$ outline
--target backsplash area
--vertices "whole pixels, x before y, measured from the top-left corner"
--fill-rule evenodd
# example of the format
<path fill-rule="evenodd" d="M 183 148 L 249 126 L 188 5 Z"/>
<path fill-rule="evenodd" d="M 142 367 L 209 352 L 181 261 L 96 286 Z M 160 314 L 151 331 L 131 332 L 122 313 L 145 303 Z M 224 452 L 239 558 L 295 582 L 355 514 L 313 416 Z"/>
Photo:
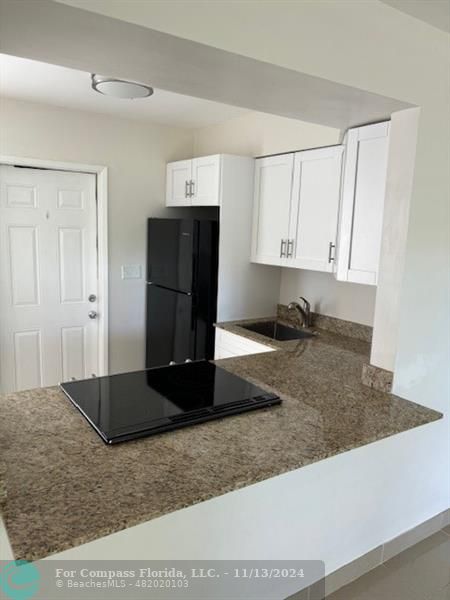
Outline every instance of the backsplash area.
<path fill-rule="evenodd" d="M 322 315 L 329 315 L 338 319 L 360 323 L 369 326 L 373 326 L 376 294 L 376 286 L 337 281 L 332 273 L 327 273 L 297 269 L 282 269 L 279 303 L 287 305 L 290 301 L 302 296 L 308 299 L 313 310 Z"/>
<path fill-rule="evenodd" d="M 373 328 L 369 326 L 349 321 L 312 312 L 312 326 L 321 329 L 329 331 L 340 335 L 357 339 L 370 343 L 372 339 Z M 289 311 L 286 305 L 277 304 L 277 318 L 284 321 L 292 324 L 298 326 L 298 318 L 295 312 Z"/>
<path fill-rule="evenodd" d="M 362 372 L 362 383 L 374 389 L 385 392 L 391 392 L 393 381 L 393 372 L 381 368 L 370 364 L 364 364 Z"/>

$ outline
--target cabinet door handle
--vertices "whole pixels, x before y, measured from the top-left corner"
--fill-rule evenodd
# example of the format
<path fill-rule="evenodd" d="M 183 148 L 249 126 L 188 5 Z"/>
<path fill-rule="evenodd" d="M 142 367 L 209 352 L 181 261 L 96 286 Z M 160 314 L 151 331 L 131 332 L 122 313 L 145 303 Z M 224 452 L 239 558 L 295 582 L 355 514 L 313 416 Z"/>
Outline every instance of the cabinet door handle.
<path fill-rule="evenodd" d="M 189 188 L 190 182 L 186 180 L 185 183 L 185 198 L 188 198 L 189 196 Z"/>
<path fill-rule="evenodd" d="M 194 188 L 195 182 L 192 180 L 190 180 L 189 184 L 190 190 L 190 194 L 189 194 L 191 198 L 194 196 L 195 192 Z"/>
<path fill-rule="evenodd" d="M 287 258 L 293 258 L 294 242 L 294 240 L 293 239 L 289 239 L 287 242 Z"/>
<path fill-rule="evenodd" d="M 280 248 L 280 257 L 286 257 L 286 245 L 287 241 L 286 239 L 282 239 L 281 241 Z"/>
<path fill-rule="evenodd" d="M 334 256 L 333 255 L 333 249 L 335 248 L 335 244 L 332 243 L 334 242 L 329 242 L 328 261 L 328 263 L 330 263 L 335 260 Z"/>

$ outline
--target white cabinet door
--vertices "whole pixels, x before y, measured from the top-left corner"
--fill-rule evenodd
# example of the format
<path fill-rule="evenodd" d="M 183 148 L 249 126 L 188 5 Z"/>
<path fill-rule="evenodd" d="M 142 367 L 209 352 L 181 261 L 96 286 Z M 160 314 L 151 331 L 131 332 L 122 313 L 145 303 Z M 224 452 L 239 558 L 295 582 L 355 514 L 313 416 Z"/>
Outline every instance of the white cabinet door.
<path fill-rule="evenodd" d="M 214 155 L 210 156 L 197 158 L 192 160 L 192 171 L 191 194 L 192 205 L 197 206 L 219 206 L 220 202 L 220 168 L 221 164 L 220 155 Z"/>
<path fill-rule="evenodd" d="M 220 193 L 221 155 L 213 155 L 194 159 L 174 162 L 167 164 L 166 191 L 166 206 L 172 207 L 181 206 L 219 206 L 220 202 Z"/>
<path fill-rule="evenodd" d="M 191 206 L 192 202 L 190 194 L 190 184 L 192 177 L 192 160 L 184 160 L 170 163 L 167 165 L 166 180 L 166 206 L 172 207 L 181 206 Z"/>
<path fill-rule="evenodd" d="M 336 275 L 338 280 L 377 285 L 379 259 L 382 235 L 382 227 L 386 180 L 388 148 L 389 121 L 363 127 L 352 129 L 347 132 L 340 216 Z"/>
<path fill-rule="evenodd" d="M 343 146 L 320 148 L 296 153 L 294 161 L 294 171 L 291 214 L 288 247 L 288 266 L 319 271 L 329 272 L 333 271 L 334 250 L 337 231 L 341 171 Z"/>
<path fill-rule="evenodd" d="M 252 244 L 252 262 L 276 265 L 282 265 L 286 263 L 287 240 L 289 232 L 289 224 L 291 205 L 291 197 L 294 154 L 283 155 L 264 158 L 256 160 L 255 171 L 254 212 Z"/>

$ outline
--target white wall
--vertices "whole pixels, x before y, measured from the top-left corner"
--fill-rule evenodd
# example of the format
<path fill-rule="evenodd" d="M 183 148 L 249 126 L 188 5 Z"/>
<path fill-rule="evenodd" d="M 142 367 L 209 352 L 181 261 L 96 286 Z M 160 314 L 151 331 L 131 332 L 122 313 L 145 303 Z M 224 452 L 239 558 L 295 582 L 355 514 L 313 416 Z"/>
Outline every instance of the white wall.
<path fill-rule="evenodd" d="M 90 0 L 89 7 L 103 13 L 297 71 L 325 78 L 420 106 L 421 112 L 402 294 L 396 367 L 395 391 L 407 398 L 445 412 L 446 420 L 397 437 L 387 453 L 381 443 L 373 447 L 375 464 L 394 468 L 393 477 L 386 478 L 386 469 L 363 468 L 353 486 L 339 481 L 327 489 L 339 490 L 341 506 L 360 518 L 348 521 L 348 531 L 340 528 L 340 512 L 327 530 L 327 537 L 318 553 L 332 549 L 336 539 L 346 544 L 345 558 L 350 559 L 380 543 L 380 522 L 384 539 L 392 537 L 422 521 L 425 515 L 449 508 L 450 461 L 449 398 L 449 270 L 449 122 L 448 118 L 449 84 L 448 35 L 377 0 L 332 2 L 272 0 L 257 4 L 245 0 L 233 3 L 223 0 L 207 3 L 199 0 L 166 2 L 155 0 L 151 3 Z M 283 525 L 279 539 L 264 539 L 264 526 L 247 524 L 244 532 L 238 527 L 227 527 L 227 536 L 253 539 L 260 553 L 270 546 L 276 556 L 288 556 L 287 538 L 293 523 Z M 278 496 L 271 511 L 266 510 L 266 524 L 279 513 Z M 343 454 L 349 466 L 356 463 L 356 453 Z M 291 516 L 306 522 L 308 516 L 294 511 Z M 67 0 L 71 4 L 86 7 L 81 0 Z M 391 461 L 393 454 L 404 457 L 403 462 Z M 334 547 L 336 555 L 342 550 Z"/>
<path fill-rule="evenodd" d="M 205 127 L 194 132 L 194 149 L 197 156 L 223 152 L 252 156 L 256 156 L 336 144 L 341 142 L 341 132 L 337 129 L 315 124 L 257 112 L 250 113 L 214 126 Z M 286 304 L 302 295 L 308 299 L 315 310 L 324 314 L 373 326 L 373 321 L 376 287 L 337 282 L 332 274 L 283 268 L 281 274 L 280 302 Z"/>
<path fill-rule="evenodd" d="M 374 321 L 374 329 L 370 363 L 394 372 L 399 330 L 401 291 L 405 263 L 406 245 L 409 221 L 409 213 L 414 171 L 418 127 L 420 112 L 420 108 L 413 108 L 392 114 L 389 137 L 389 148 L 383 221 L 383 234 L 381 248 Z"/>
<path fill-rule="evenodd" d="M 253 214 L 254 160 L 250 157 L 235 156 L 226 154 L 221 157 L 221 198 L 220 217 L 217 322 L 222 322 L 263 317 L 276 314 L 280 285 L 280 270 L 276 267 L 269 267 L 250 263 L 251 245 L 251 233 Z"/>
<path fill-rule="evenodd" d="M 195 130 L 194 135 L 194 149 L 197 156 L 222 152 L 247 156 L 257 156 L 303 149 L 340 143 L 340 131 L 334 128 L 316 124 L 258 112 L 249 112 L 244 115 L 219 124 Z"/>
<path fill-rule="evenodd" d="M 288 269 L 283 269 L 280 293 L 280 303 L 287 305 L 292 301 L 298 301 L 299 295 L 307 298 L 314 312 L 366 325 L 372 326 L 374 312 L 376 288 L 372 286 L 343 282 L 337 282 L 333 274 L 302 270 Z"/>
<path fill-rule="evenodd" d="M 190 131 L 154 125 L 84 112 L 12 100 L 2 99 L 0 106 L 0 154 L 108 166 L 109 213 L 110 357 L 110 372 L 117 372 L 143 368 L 145 357 L 145 304 L 146 220 L 149 216 L 161 216 L 165 210 L 165 166 L 167 161 L 192 156 L 192 135 Z M 141 280 L 121 280 L 121 268 L 123 264 L 142 264 L 143 276 Z"/>

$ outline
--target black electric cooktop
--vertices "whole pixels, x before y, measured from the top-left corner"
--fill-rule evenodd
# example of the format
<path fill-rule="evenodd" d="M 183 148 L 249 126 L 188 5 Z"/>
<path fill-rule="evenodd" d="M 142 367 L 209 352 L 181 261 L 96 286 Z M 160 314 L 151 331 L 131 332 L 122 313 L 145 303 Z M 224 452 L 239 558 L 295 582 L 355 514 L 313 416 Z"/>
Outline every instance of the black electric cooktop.
<path fill-rule="evenodd" d="M 61 384 L 62 389 L 74 405 L 84 416 L 106 443 L 111 444 L 146 436 L 194 424 L 280 403 L 280 398 L 225 370 L 207 361 L 189 363 L 151 369 L 135 372 L 69 382 Z"/>

